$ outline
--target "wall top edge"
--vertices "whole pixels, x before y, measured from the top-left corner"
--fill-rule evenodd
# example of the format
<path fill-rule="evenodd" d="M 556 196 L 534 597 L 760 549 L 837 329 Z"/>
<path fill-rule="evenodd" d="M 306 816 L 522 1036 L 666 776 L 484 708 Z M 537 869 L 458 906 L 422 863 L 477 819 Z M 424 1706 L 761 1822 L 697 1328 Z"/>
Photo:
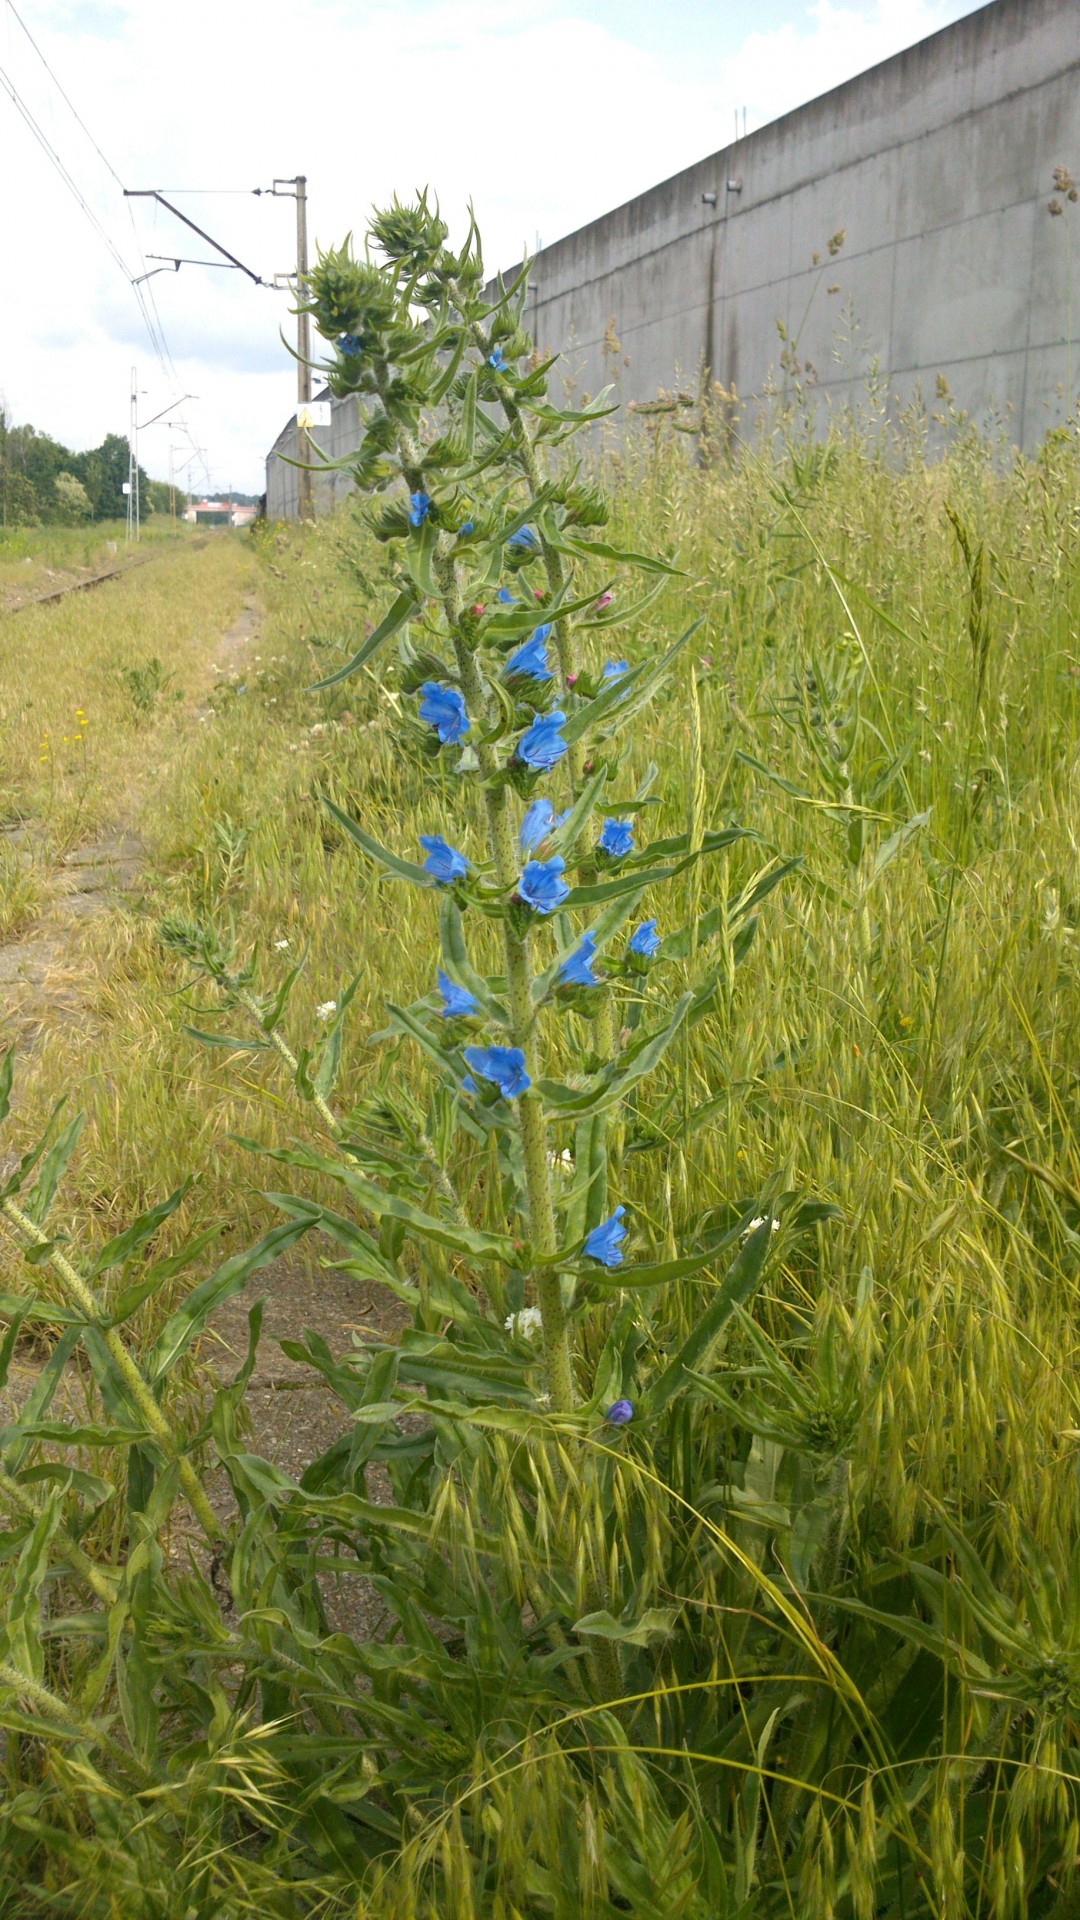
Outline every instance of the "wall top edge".
<path fill-rule="evenodd" d="M 755 158 L 782 144 L 794 146 L 823 132 L 834 137 L 861 94 L 880 96 L 874 107 L 876 120 L 883 91 L 895 96 L 895 108 L 902 109 L 905 95 L 932 77 L 953 77 L 979 67 L 1049 25 L 1076 26 L 1078 0 L 988 0 L 987 4 L 737 140 L 730 142 L 541 248 L 532 259 L 556 262 L 564 249 L 572 256 L 592 236 L 612 226 L 683 188 L 694 191 L 704 176 L 710 184 L 750 169 Z M 1060 57 L 1047 59 L 1045 78 L 1061 71 Z M 505 281 L 520 271 L 521 260 L 499 270 Z M 943 121 L 955 117 L 955 106 L 942 114 Z"/>

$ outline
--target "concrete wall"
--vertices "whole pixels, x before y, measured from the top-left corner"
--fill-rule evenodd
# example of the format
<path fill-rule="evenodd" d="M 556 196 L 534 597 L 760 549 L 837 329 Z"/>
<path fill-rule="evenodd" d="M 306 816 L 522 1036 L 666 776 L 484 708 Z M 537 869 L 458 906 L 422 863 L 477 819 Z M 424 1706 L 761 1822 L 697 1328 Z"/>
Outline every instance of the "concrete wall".
<path fill-rule="evenodd" d="M 295 415 L 280 433 L 267 457 L 267 517 L 272 520 L 298 518 L 299 474 L 296 466 L 288 463 L 299 458 L 311 459 L 306 442 L 303 452 L 298 449 Z M 359 441 L 358 404 L 355 397 L 332 401 L 330 427 L 313 429 L 310 436 L 321 453 L 332 461 L 354 450 Z M 352 490 L 352 482 L 346 473 L 315 471 L 313 482 L 316 512 L 325 512 Z M 330 398 L 325 389 L 315 396 L 320 399 Z"/>
<path fill-rule="evenodd" d="M 1080 5 L 1077 0 L 994 0 L 992 4 L 675 176 L 536 255 L 526 319 L 540 347 L 563 350 L 565 372 L 589 394 L 617 376 L 622 401 L 648 400 L 677 380 L 695 387 L 701 366 L 749 400 L 780 376 L 780 320 L 822 399 L 836 405 L 861 388 L 873 357 L 902 405 L 918 384 L 929 401 L 942 374 L 958 405 L 976 417 L 1004 415 L 1010 440 L 1030 448 L 1066 413 L 1066 224 L 1080 263 L 1080 203 L 1049 216 L 1053 169 L 1064 164 L 1080 177 Z M 340 403 L 327 441 L 355 433 L 354 403 Z M 845 309 L 857 323 L 853 347 L 840 344 Z M 1080 331 L 1080 277 L 1074 265 L 1073 323 Z M 835 259 L 827 255 L 828 238 L 843 229 L 846 239 Z M 268 512 L 278 495 L 268 464 Z"/>

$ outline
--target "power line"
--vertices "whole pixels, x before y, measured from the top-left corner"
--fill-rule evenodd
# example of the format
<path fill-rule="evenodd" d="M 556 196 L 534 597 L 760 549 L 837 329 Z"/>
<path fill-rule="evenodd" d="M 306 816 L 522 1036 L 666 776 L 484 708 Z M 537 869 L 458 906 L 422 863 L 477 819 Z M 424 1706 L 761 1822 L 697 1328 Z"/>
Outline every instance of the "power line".
<path fill-rule="evenodd" d="M 48 61 L 27 27 L 14 4 L 14 0 L 6 0 L 11 13 L 37 55 L 57 90 L 73 115 L 76 121 L 106 168 L 119 185 L 123 184 L 119 176 L 79 115 L 73 103 L 50 66 Z"/>
<path fill-rule="evenodd" d="M 124 258 L 80 189 L 72 174 L 22 98 L 10 76 L 0 67 L 0 81 L 13 103 L 132 289 L 153 351 L 163 377 L 180 389 L 180 379 L 168 345 L 153 289 L 132 274 Z M 8 7 L 75 121 L 112 178 L 123 191 L 122 179 L 86 125 L 12 1 L 7 0 Z M 205 468 L 205 459 L 186 420 L 182 419 L 175 423 L 201 457 Z M 134 243 L 144 270 L 146 263 L 130 203 L 128 207 Z"/>

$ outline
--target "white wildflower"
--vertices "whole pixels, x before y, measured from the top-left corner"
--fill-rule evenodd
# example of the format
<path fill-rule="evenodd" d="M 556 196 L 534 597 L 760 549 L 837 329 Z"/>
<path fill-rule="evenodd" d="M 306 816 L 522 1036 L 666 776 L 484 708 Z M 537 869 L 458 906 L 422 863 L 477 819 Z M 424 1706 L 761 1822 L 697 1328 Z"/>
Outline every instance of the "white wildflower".
<path fill-rule="evenodd" d="M 283 938 L 275 942 L 275 950 L 279 952 L 288 950 L 290 943 L 288 938 Z"/>
<path fill-rule="evenodd" d="M 531 1340 L 542 1327 L 542 1315 L 537 1307 L 527 1307 L 507 1317 L 504 1323 L 506 1331 L 520 1338 Z"/>
<path fill-rule="evenodd" d="M 564 1149 L 561 1153 L 549 1152 L 547 1156 L 548 1165 L 554 1171 L 572 1173 L 574 1169 L 574 1160 L 573 1155 L 569 1149 Z"/>
<path fill-rule="evenodd" d="M 766 1224 L 766 1216 L 755 1216 L 743 1231 L 740 1239 L 744 1242 L 757 1230 Z M 780 1223 L 777 1218 L 769 1216 L 770 1234 L 775 1234 L 779 1229 Z"/>
<path fill-rule="evenodd" d="M 328 1001 L 317 1005 L 315 1012 L 315 1018 L 322 1022 L 328 1021 L 337 1013 L 337 1001 Z"/>

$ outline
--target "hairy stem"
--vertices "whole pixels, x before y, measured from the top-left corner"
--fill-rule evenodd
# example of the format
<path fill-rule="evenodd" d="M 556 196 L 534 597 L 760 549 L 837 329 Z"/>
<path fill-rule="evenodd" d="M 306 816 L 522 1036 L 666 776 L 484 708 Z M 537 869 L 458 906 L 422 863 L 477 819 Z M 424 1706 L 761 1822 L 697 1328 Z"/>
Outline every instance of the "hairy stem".
<path fill-rule="evenodd" d="M 55 1245 L 48 1252 L 48 1262 L 59 1277 L 69 1299 L 99 1333 L 147 1427 L 168 1457 L 176 1462 L 183 1491 L 208 1540 L 216 1543 L 221 1530 L 195 1469 L 177 1446 L 175 1430 L 166 1418 L 142 1372 L 105 1315 L 92 1289 Z M 36 1247 L 49 1248 L 48 1239 L 10 1197 L 0 1204 L 0 1209 L 24 1241 Z"/>

